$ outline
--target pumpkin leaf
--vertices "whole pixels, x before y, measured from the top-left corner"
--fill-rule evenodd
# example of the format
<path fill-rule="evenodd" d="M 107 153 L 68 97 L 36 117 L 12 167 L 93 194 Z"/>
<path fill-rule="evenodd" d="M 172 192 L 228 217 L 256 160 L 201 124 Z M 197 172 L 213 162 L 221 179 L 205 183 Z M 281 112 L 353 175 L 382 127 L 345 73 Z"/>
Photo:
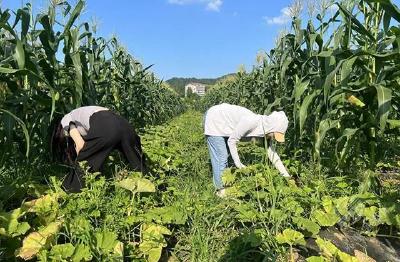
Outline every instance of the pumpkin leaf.
<path fill-rule="evenodd" d="M 304 235 L 301 233 L 297 231 L 290 229 L 286 229 L 282 232 L 284 233 L 280 233 L 275 237 L 278 243 L 281 244 L 289 244 L 290 246 L 297 245 L 305 245 L 306 243 L 304 239 Z"/>

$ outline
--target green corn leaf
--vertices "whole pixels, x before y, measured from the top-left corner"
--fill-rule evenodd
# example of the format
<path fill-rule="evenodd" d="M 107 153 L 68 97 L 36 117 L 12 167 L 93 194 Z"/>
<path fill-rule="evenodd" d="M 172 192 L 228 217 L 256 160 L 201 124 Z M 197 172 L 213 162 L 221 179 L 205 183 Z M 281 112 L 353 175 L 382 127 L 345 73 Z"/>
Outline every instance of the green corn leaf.
<path fill-rule="evenodd" d="M 336 3 L 343 14 L 343 16 L 351 20 L 352 23 L 351 24 L 352 28 L 363 36 L 368 36 L 370 41 L 375 41 L 375 39 L 374 37 L 369 30 L 367 30 L 361 22 L 351 13 L 342 5 L 340 3 Z"/>
<path fill-rule="evenodd" d="M 369 0 L 366 2 L 373 3 L 380 3 L 385 11 L 385 14 L 389 15 L 395 19 L 398 21 L 396 22 L 400 22 L 400 9 L 390 0 Z M 390 24 L 390 21 L 389 22 Z"/>
<path fill-rule="evenodd" d="M 390 13 L 386 12 L 385 11 L 383 19 L 384 30 L 386 33 L 389 31 L 392 15 L 391 17 Z"/>
<path fill-rule="evenodd" d="M 73 51 L 71 55 L 75 71 L 75 97 L 76 107 L 82 106 L 81 105 L 82 101 L 83 87 L 83 82 L 82 67 L 79 48 L 79 28 L 78 28 L 70 30 L 71 36 L 72 46 Z"/>
<path fill-rule="evenodd" d="M 337 139 L 335 152 L 338 160 L 339 165 L 341 165 L 343 161 L 346 156 L 348 151 L 350 148 L 352 144 L 350 143 L 352 139 L 352 137 L 361 129 L 357 128 L 353 128 L 355 129 L 350 128 L 346 128 L 342 133 L 341 137 L 340 137 Z M 338 154 L 340 144 L 343 141 L 345 141 L 344 145 L 339 155 L 339 152 Z"/>
<path fill-rule="evenodd" d="M 310 80 L 307 80 L 303 82 L 299 81 L 296 84 L 294 88 L 294 94 L 293 96 L 295 100 L 295 103 L 297 103 L 300 99 L 302 95 L 308 87 L 310 83 Z"/>
<path fill-rule="evenodd" d="M 292 58 L 289 56 L 287 57 L 286 57 L 281 67 L 281 82 L 284 82 L 284 79 L 286 75 L 286 73 L 289 68 L 289 66 L 292 62 Z"/>
<path fill-rule="evenodd" d="M 296 83 L 294 88 L 292 98 L 294 98 L 295 102 L 293 115 L 294 117 L 294 125 L 296 125 L 297 104 L 301 97 L 304 93 L 308 87 L 310 83 L 310 80 L 307 80 L 303 82 L 298 79 L 296 79 Z"/>
<path fill-rule="evenodd" d="M 330 94 L 331 87 L 334 79 L 335 78 L 337 73 L 341 67 L 344 62 L 348 60 L 341 60 L 337 65 L 335 69 L 330 72 L 327 76 L 324 82 L 323 88 L 324 92 L 324 100 L 326 104 L 328 103 L 328 99 Z"/>
<path fill-rule="evenodd" d="M 24 69 L 20 70 L 22 69 L 17 69 L 2 67 L 0 67 L 0 73 L 7 74 L 14 74 L 20 72 L 24 74 L 26 74 L 28 71 Z"/>
<path fill-rule="evenodd" d="M 71 29 L 72 26 L 75 22 L 77 18 L 78 18 L 84 7 L 84 1 L 80 0 L 79 1 L 72 12 L 68 21 L 64 27 L 64 35 L 68 34 Z"/>
<path fill-rule="evenodd" d="M 17 43 L 16 45 L 14 57 L 18 64 L 19 69 L 24 69 L 25 67 L 25 52 L 23 44 L 20 40 L 16 39 Z"/>
<path fill-rule="evenodd" d="M 29 29 L 31 16 L 31 4 L 29 3 L 28 2 L 27 7 L 17 10 L 17 17 L 19 20 L 20 18 L 22 22 L 21 25 L 22 29 L 21 30 L 21 39 L 25 39 L 27 35 Z"/>
<path fill-rule="evenodd" d="M 18 38 L 16 33 L 12 27 L 6 23 L 0 23 L 0 29 L 3 29 L 9 32 L 14 38 Z"/>
<path fill-rule="evenodd" d="M 315 142 L 314 151 L 315 149 L 315 156 L 318 160 L 320 157 L 320 149 L 325 137 L 327 132 L 332 129 L 338 126 L 339 120 L 325 119 L 319 123 L 319 127 L 315 135 L 316 135 Z"/>
<path fill-rule="evenodd" d="M 349 80 L 349 77 L 353 69 L 354 64 L 358 57 L 353 57 L 353 58 L 346 60 L 343 64 L 341 71 L 341 85 L 346 86 Z"/>
<path fill-rule="evenodd" d="M 319 90 L 315 90 L 313 93 L 305 97 L 299 111 L 299 123 L 300 121 L 299 127 L 299 131 L 300 135 L 302 135 L 304 127 L 305 122 L 308 116 L 308 111 L 311 104 L 314 100 L 316 96 L 318 96 L 320 92 Z"/>
<path fill-rule="evenodd" d="M 9 111 L 4 109 L 0 109 L 0 112 L 6 113 L 7 114 L 14 118 L 18 123 L 21 127 L 23 131 L 25 137 L 26 145 L 26 157 L 30 156 L 29 155 L 30 149 L 30 136 L 27 128 L 24 122 L 19 118 L 15 115 Z"/>
<path fill-rule="evenodd" d="M 382 135 L 384 133 L 388 117 L 391 109 L 392 91 L 392 90 L 388 88 L 381 85 L 375 85 L 376 91 L 377 89 L 378 109 L 378 116 L 380 124 L 380 131 Z"/>
<path fill-rule="evenodd" d="M 6 24 L 10 18 L 11 16 L 8 9 L 6 10 L 1 10 L 0 15 L 0 27 L 2 24 Z"/>

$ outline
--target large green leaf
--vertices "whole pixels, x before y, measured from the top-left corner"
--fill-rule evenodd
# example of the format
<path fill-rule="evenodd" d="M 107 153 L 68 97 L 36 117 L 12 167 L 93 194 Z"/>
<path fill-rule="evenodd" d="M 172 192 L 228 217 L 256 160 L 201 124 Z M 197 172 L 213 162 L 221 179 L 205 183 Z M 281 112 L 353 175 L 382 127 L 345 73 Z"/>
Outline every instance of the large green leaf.
<path fill-rule="evenodd" d="M 388 117 L 391 109 L 392 91 L 392 90 L 388 88 L 381 85 L 375 85 L 376 91 L 377 89 L 378 109 L 378 116 L 380 124 L 380 129 L 381 133 L 384 133 Z"/>
<path fill-rule="evenodd" d="M 336 76 L 336 75 L 342 66 L 344 62 L 348 61 L 346 60 L 342 60 L 337 63 L 336 67 L 331 71 L 329 73 L 326 77 L 323 85 L 324 99 L 325 103 L 328 104 L 328 99 L 331 94 L 331 88 L 333 83 Z"/>
<path fill-rule="evenodd" d="M 315 222 L 309 219 L 304 218 L 300 217 L 294 217 L 293 220 L 294 223 L 301 229 L 308 231 L 312 236 L 316 236 L 319 232 L 320 230 L 320 226 Z"/>
<path fill-rule="evenodd" d="M 20 236 L 24 234 L 30 229 L 30 225 L 26 222 L 20 222 L 17 220 L 25 214 L 25 211 L 20 208 L 12 210 L 6 213 L 0 213 L 0 235 L 11 237 L 15 237 Z"/>
<path fill-rule="evenodd" d="M 130 177 L 132 178 L 127 178 L 123 180 L 116 182 L 116 185 L 120 187 L 128 190 L 132 192 L 155 192 L 155 186 L 150 180 L 142 178 L 136 177 Z"/>
<path fill-rule="evenodd" d="M 335 214 L 337 213 L 328 213 L 321 210 L 315 210 L 311 215 L 311 219 L 316 222 L 321 226 L 326 227 L 334 226 L 335 224 L 339 222 L 340 218 Z"/>
<path fill-rule="evenodd" d="M 42 249 L 48 248 L 50 244 L 58 232 L 63 222 L 54 222 L 39 230 L 40 231 L 30 233 L 23 241 L 20 249 L 16 251 L 16 256 L 21 258 L 27 260 L 34 258 Z"/>
<path fill-rule="evenodd" d="M 50 256 L 51 256 L 53 260 L 58 261 L 63 261 L 69 258 L 74 254 L 75 248 L 71 243 L 66 243 L 68 244 L 61 244 L 53 246 L 50 252 Z"/>
<path fill-rule="evenodd" d="M 31 16 L 31 4 L 27 2 L 27 6 L 21 9 L 18 9 L 17 14 L 17 18 L 15 19 L 21 19 L 22 23 L 21 24 L 21 38 L 23 41 L 26 37 L 27 36 L 30 24 Z"/>
<path fill-rule="evenodd" d="M 390 0 L 366 0 L 366 2 L 371 3 L 380 3 L 385 11 L 385 15 L 386 13 L 398 21 L 396 22 L 400 22 L 400 9 Z"/>
<path fill-rule="evenodd" d="M 331 119 L 328 118 L 323 120 L 319 123 L 319 127 L 315 135 L 315 143 L 314 148 L 315 152 L 315 156 L 318 160 L 320 157 L 320 149 L 326 135 L 328 131 L 338 126 L 339 120 L 335 120 Z"/>
<path fill-rule="evenodd" d="M 100 251 L 104 254 L 108 254 L 113 251 L 116 245 L 118 244 L 117 235 L 113 232 L 106 230 L 104 231 L 95 233 L 95 241 L 96 249 Z"/>
<path fill-rule="evenodd" d="M 72 262 L 91 261 L 92 261 L 92 256 L 91 251 L 89 247 L 82 244 L 78 244 L 76 247 L 74 252 L 72 256 Z"/>
<path fill-rule="evenodd" d="M 294 108 L 294 114 L 293 112 L 294 120 L 294 125 L 296 125 L 296 110 L 298 101 L 300 101 L 301 96 L 302 96 L 308 87 L 310 83 L 310 80 L 302 81 L 300 79 L 296 78 L 296 83 L 293 91 L 292 98 L 294 98 L 295 103 Z"/>
<path fill-rule="evenodd" d="M 343 16 L 351 20 L 351 27 L 361 35 L 363 36 L 367 36 L 369 39 L 369 41 L 375 41 L 375 39 L 374 37 L 369 30 L 366 29 L 362 23 L 358 20 L 356 16 L 355 16 L 341 4 L 339 3 L 337 3 L 338 6 L 340 10 L 343 14 Z"/>
<path fill-rule="evenodd" d="M 71 28 L 75 22 L 78 18 L 82 11 L 84 7 L 85 3 L 83 0 L 79 0 L 79 1 L 72 12 L 69 18 L 69 19 L 64 27 L 64 35 L 68 34 L 71 29 Z"/>
<path fill-rule="evenodd" d="M 351 143 L 352 139 L 356 133 L 361 129 L 358 128 L 346 128 L 342 133 L 341 137 L 340 137 L 337 139 L 335 152 L 337 157 L 338 163 L 340 165 L 341 165 L 345 158 L 347 154 L 347 153 L 352 145 Z M 346 141 L 345 142 L 339 154 L 339 148 L 342 141 Z"/>
<path fill-rule="evenodd" d="M 20 40 L 17 39 L 16 41 L 17 41 L 15 50 L 15 54 L 14 56 L 16 61 L 17 61 L 19 69 L 24 69 L 25 67 L 25 52 L 23 44 Z"/>
<path fill-rule="evenodd" d="M 22 69 L 17 69 L 4 67 L 0 67 L 0 73 L 7 74 L 13 74 L 18 72 L 22 72 L 25 73 L 29 71 L 23 69 L 21 70 Z"/>
<path fill-rule="evenodd" d="M 359 260 L 355 257 L 349 255 L 341 251 L 333 244 L 328 240 L 325 240 L 318 237 L 316 241 L 317 244 L 320 249 L 322 254 L 332 260 L 343 262 L 359 262 Z"/>
<path fill-rule="evenodd" d="M 305 245 L 306 243 L 304 239 L 304 235 L 301 233 L 297 231 L 290 229 L 286 229 L 281 233 L 280 233 L 275 237 L 278 243 L 283 244 L 289 244 L 290 246 L 297 245 Z"/>
<path fill-rule="evenodd" d="M 147 256 L 147 261 L 152 262 L 158 262 L 161 256 L 162 251 L 163 247 L 167 247 L 167 243 L 165 240 L 164 235 L 170 235 L 172 234 L 170 230 L 163 226 L 158 225 L 154 224 L 143 224 L 141 231 L 141 242 L 139 246 L 140 251 Z"/>
<path fill-rule="evenodd" d="M 73 63 L 75 71 L 75 79 L 74 77 L 75 85 L 75 106 L 77 107 L 81 106 L 83 93 L 83 78 L 82 65 L 80 56 L 79 43 L 79 28 L 74 28 L 76 29 L 71 29 L 70 34 L 71 34 L 72 50 L 71 56 Z"/>
<path fill-rule="evenodd" d="M 169 224 L 182 225 L 186 223 L 187 219 L 187 217 L 186 212 L 183 212 L 179 207 L 175 206 L 166 206 L 164 207 L 160 207 L 154 208 L 149 211 L 145 214 L 142 216 L 149 222 L 153 222 L 153 221 L 160 224 Z"/>
<path fill-rule="evenodd" d="M 341 73 L 341 84 L 342 86 L 346 86 L 349 80 L 350 75 L 354 70 L 353 65 L 354 67 L 354 64 L 358 58 L 357 56 L 354 57 L 349 59 L 344 62 L 342 66 Z"/>
<path fill-rule="evenodd" d="M 316 97 L 320 94 L 320 90 L 316 90 L 309 95 L 305 97 L 301 105 L 299 112 L 299 132 L 301 136 L 302 134 L 304 129 L 304 125 L 307 118 L 310 105 L 311 105 L 315 98 Z"/>
<path fill-rule="evenodd" d="M 25 137 L 26 143 L 26 157 L 30 156 L 29 155 L 30 147 L 30 138 L 28 130 L 25 124 L 22 120 L 12 113 L 11 112 L 4 109 L 0 109 L 0 112 L 3 112 L 9 115 L 15 119 L 21 127 L 23 131 Z"/>

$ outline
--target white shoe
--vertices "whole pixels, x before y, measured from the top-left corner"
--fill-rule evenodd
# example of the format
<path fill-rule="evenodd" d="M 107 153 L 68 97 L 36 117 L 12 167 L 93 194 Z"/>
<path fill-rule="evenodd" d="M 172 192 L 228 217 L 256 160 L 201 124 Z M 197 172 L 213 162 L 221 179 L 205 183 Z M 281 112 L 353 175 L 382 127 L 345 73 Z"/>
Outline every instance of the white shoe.
<path fill-rule="evenodd" d="M 226 196 L 226 190 L 224 189 L 219 189 L 221 190 L 217 190 L 216 195 L 221 198 L 225 198 Z"/>

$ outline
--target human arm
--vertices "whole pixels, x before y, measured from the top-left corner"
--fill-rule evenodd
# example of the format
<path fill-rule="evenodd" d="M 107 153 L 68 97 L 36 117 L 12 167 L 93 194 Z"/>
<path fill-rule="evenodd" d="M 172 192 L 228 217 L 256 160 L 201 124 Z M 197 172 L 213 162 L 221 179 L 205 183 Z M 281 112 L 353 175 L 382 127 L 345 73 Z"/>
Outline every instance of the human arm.
<path fill-rule="evenodd" d="M 237 148 L 237 144 L 240 140 L 243 137 L 248 133 L 254 128 L 255 128 L 257 124 L 256 120 L 247 118 L 242 118 L 239 122 L 231 135 L 228 139 L 228 145 L 232 159 L 234 160 L 235 165 L 237 168 L 241 168 L 245 167 L 241 162 L 238 153 Z"/>
<path fill-rule="evenodd" d="M 75 126 L 76 125 L 70 125 L 69 135 L 73 140 L 75 144 L 75 148 L 78 155 L 79 155 L 79 153 L 83 147 L 85 143 L 84 139 L 83 139 L 78 130 Z"/>
<path fill-rule="evenodd" d="M 285 167 L 276 151 L 270 147 L 267 148 L 268 157 L 277 170 L 279 171 L 282 176 L 286 177 L 290 177 L 290 175 Z"/>

